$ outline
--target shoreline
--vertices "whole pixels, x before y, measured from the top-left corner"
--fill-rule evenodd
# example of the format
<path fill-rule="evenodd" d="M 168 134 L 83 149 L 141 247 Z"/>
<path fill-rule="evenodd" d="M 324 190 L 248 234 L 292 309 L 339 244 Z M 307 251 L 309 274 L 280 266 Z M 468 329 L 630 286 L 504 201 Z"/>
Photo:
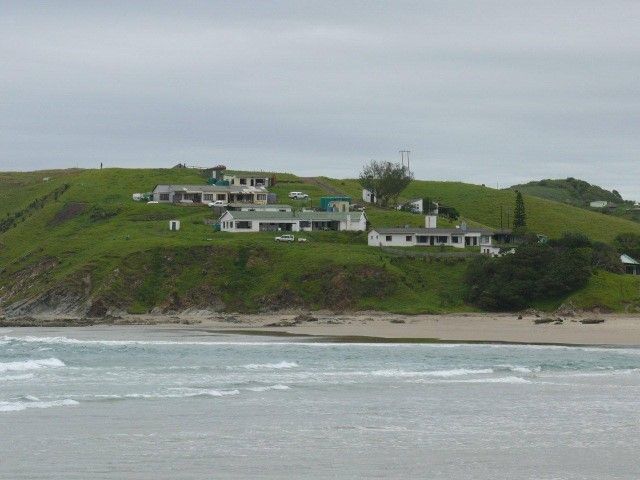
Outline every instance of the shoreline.
<path fill-rule="evenodd" d="M 225 314 L 199 311 L 170 315 L 125 315 L 107 318 L 67 318 L 63 316 L 46 316 L 0 319 L 0 327 L 7 328 L 36 327 L 54 327 L 153 326 L 218 334 L 256 335 L 303 338 L 341 343 L 377 342 L 382 343 L 491 343 L 574 346 L 640 346 L 640 314 L 574 314 L 570 316 L 506 313 L 471 313 L 428 315 L 407 315 L 367 312 L 336 314 L 329 312 L 282 312 L 258 314 Z M 581 323 L 596 320 L 601 323 Z"/>

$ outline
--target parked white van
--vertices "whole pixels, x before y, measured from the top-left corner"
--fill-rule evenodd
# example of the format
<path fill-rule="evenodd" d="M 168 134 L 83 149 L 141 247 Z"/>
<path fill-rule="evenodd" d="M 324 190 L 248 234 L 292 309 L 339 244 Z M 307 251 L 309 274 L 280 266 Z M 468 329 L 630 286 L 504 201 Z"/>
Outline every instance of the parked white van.
<path fill-rule="evenodd" d="M 288 197 L 292 199 L 305 199 L 309 198 L 309 195 L 305 193 L 301 192 L 289 192 L 289 193 Z"/>

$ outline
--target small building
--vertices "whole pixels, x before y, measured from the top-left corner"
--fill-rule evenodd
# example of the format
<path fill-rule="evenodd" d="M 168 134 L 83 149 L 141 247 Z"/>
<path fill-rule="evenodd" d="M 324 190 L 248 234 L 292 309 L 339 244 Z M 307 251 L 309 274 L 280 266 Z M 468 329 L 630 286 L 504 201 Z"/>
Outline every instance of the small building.
<path fill-rule="evenodd" d="M 418 199 L 414 199 L 409 201 L 402 204 L 397 207 L 398 210 L 404 210 L 409 211 L 413 213 L 421 214 L 425 213 L 424 206 L 424 199 L 420 198 Z"/>
<path fill-rule="evenodd" d="M 273 175 L 265 173 L 255 173 L 243 172 L 245 173 L 225 174 L 224 176 L 224 180 L 229 182 L 230 185 L 238 186 L 261 187 L 267 188 L 275 185 L 277 179 Z"/>
<path fill-rule="evenodd" d="M 226 209 L 232 211 L 246 211 L 279 212 L 291 212 L 293 208 L 289 205 L 275 204 L 260 204 L 238 203 L 234 203 L 227 205 Z"/>
<path fill-rule="evenodd" d="M 406 227 L 402 228 L 389 228 L 375 229 L 370 231 L 368 237 L 368 245 L 381 247 L 392 246 L 400 247 L 417 246 L 448 246 L 459 248 L 478 246 L 482 248 L 491 245 L 492 237 L 491 238 L 492 231 L 481 229 L 475 229 L 463 230 L 459 228 L 446 229 L 440 228 L 419 228 Z"/>
<path fill-rule="evenodd" d="M 169 223 L 169 229 L 172 231 L 179 231 L 181 226 L 180 220 L 170 220 Z"/>
<path fill-rule="evenodd" d="M 153 200 L 161 203 L 188 204 L 207 204 L 214 201 L 219 200 L 229 203 L 238 203 L 267 204 L 267 189 L 260 187 L 241 187 L 229 185 L 156 185 L 153 191 Z"/>
<path fill-rule="evenodd" d="M 363 189 L 362 192 L 362 200 L 367 203 L 371 203 L 375 204 L 376 202 L 376 197 L 375 193 L 367 189 Z"/>
<path fill-rule="evenodd" d="M 591 208 L 607 208 L 609 204 L 609 202 L 602 200 L 598 201 L 593 201 L 589 204 Z"/>
<path fill-rule="evenodd" d="M 352 199 L 350 196 L 326 196 L 320 198 L 320 210 L 331 212 L 348 212 Z"/>
<path fill-rule="evenodd" d="M 365 212 L 319 212 L 311 211 L 293 212 L 253 211 L 227 211 L 220 217 L 219 222 L 222 231 L 237 233 L 246 232 L 276 232 L 285 231 L 289 232 L 308 231 L 365 231 L 367 222 Z"/>
<path fill-rule="evenodd" d="M 624 254 L 620 255 L 620 259 L 625 269 L 625 273 L 635 275 L 640 275 L 640 263 L 636 260 L 628 255 Z"/>
<path fill-rule="evenodd" d="M 398 247 L 421 246 L 449 246 L 457 248 L 473 247 L 478 246 L 482 249 L 492 245 L 492 237 L 493 231 L 485 229 L 470 229 L 464 224 L 456 228 L 437 228 L 437 217 L 433 215 L 426 215 L 424 228 L 409 227 L 399 228 L 383 228 L 371 230 L 368 235 L 368 245 L 380 247 L 393 246 Z"/>

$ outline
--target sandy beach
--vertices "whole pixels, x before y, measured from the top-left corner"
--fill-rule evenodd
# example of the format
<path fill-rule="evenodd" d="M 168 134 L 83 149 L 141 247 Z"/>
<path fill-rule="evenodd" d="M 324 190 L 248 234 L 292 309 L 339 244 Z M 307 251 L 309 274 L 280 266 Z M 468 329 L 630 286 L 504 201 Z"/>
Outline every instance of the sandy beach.
<path fill-rule="evenodd" d="M 124 315 L 109 319 L 67 319 L 51 317 L 41 317 L 24 319 L 2 320 L 0 325 L 7 327 L 32 326 L 89 326 L 99 324 L 132 325 L 152 325 L 199 330 L 215 333 L 243 333 L 248 334 L 309 336 L 338 341 L 392 341 L 497 342 L 547 344 L 586 345 L 640 346 L 640 315 L 600 314 L 585 314 L 568 317 L 539 314 L 521 315 L 513 313 L 488 313 L 425 315 L 408 316 L 375 312 L 366 312 L 340 315 L 329 312 L 296 312 L 257 314 L 224 314 L 199 311 L 172 315 Z M 589 323 L 595 320 L 602 323 Z"/>

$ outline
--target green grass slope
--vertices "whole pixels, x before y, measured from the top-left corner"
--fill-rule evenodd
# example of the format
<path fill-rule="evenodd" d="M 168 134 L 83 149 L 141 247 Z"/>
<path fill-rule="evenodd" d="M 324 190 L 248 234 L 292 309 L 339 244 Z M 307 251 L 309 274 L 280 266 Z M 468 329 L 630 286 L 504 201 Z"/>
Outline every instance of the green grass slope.
<path fill-rule="evenodd" d="M 534 232 L 550 236 L 559 236 L 566 232 L 582 232 L 594 240 L 609 242 L 618 234 L 624 232 L 640 233 L 640 225 L 628 220 L 606 215 L 553 201 L 524 194 L 528 226 Z M 501 207 L 503 212 L 503 225 L 506 226 L 506 213 L 509 212 L 511 220 L 515 197 L 514 191 L 508 190 L 498 190 L 482 186 L 453 182 L 420 181 L 416 180 L 411 183 L 401 196 L 401 201 L 413 198 L 427 197 L 456 208 L 464 219 L 494 228 L 499 228 Z M 329 180 L 331 184 L 356 198 L 360 198 L 361 188 L 356 180 L 334 180 Z"/>
<path fill-rule="evenodd" d="M 618 204 L 624 202 L 619 193 L 615 191 L 609 191 L 603 188 L 575 178 L 567 178 L 565 179 L 546 179 L 509 187 L 513 190 L 518 190 L 526 194 L 560 202 L 572 204 L 581 207 L 587 207 L 591 201 L 606 201 Z"/>
<path fill-rule="evenodd" d="M 1 213 L 5 216 L 24 210 L 15 225 L 0 234 L 0 308 L 23 303 L 33 310 L 53 309 L 66 302 L 102 315 L 110 308 L 135 312 L 211 307 L 232 311 L 260 311 L 295 306 L 306 308 L 371 309 L 408 313 L 459 311 L 472 309 L 462 301 L 462 281 L 468 258 L 463 256 L 414 255 L 410 250 L 404 254 L 367 247 L 365 234 L 307 233 L 308 244 L 283 245 L 274 243 L 272 234 L 235 235 L 217 232 L 203 221 L 214 219 L 210 208 L 199 206 L 149 205 L 132 201 L 131 193 L 149 191 L 158 183 L 205 183 L 204 176 L 192 169 L 103 169 L 0 174 Z M 526 197 L 530 223 L 538 232 L 553 235 L 568 230 L 583 231 L 598 240 L 608 240 L 622 231 L 640 231 L 640 225 L 552 202 Z M 513 204 L 513 193 L 460 183 L 414 181 L 403 197 L 429 196 L 457 208 L 465 219 L 477 224 L 500 226 L 496 206 Z M 278 174 L 279 182 L 273 189 L 281 201 L 301 207 L 318 205 L 320 197 L 329 193 L 324 185 L 330 185 L 332 190 L 351 194 L 357 202 L 361 193 L 356 181 L 324 179 L 317 184 L 290 174 Z M 373 226 L 423 225 L 423 216 L 373 207 L 366 209 Z M 289 202 L 286 196 L 292 190 L 306 191 L 312 197 L 306 201 Z M 168 231 L 168 219 L 181 219 L 181 232 Z M 56 197 L 49 194 L 64 186 L 65 192 Z M 44 199 L 33 208 L 27 209 L 36 199 Z"/>
<path fill-rule="evenodd" d="M 68 184 L 69 188 L 57 199 L 51 199 L 0 235 L 0 301 L 6 305 L 43 298 L 38 308 L 54 307 L 61 302 L 83 302 L 96 313 L 105 313 L 105 305 L 136 313 L 147 312 L 157 307 L 166 309 L 214 306 L 228 310 L 253 311 L 294 306 L 309 308 L 376 309 L 410 313 L 469 309 L 461 300 L 462 277 L 467 259 L 425 258 L 417 262 L 367 247 L 365 234 L 308 233 L 308 244 L 283 245 L 274 243 L 272 234 L 235 235 L 216 231 L 203 220 L 214 218 L 211 209 L 201 206 L 148 205 L 131 200 L 131 193 L 149 191 L 158 183 L 202 183 L 206 180 L 195 170 L 106 169 L 50 172 L 52 180 L 43 183 L 41 173 L 15 175 L 32 186 L 30 196 L 38 196 L 52 186 Z M 289 190 L 300 189 L 314 194 L 308 204 L 316 204 L 325 192 L 318 188 L 312 190 L 301 180 L 289 175 L 275 189 L 283 198 Z M 178 232 L 168 231 L 168 219 L 181 219 L 183 228 Z M 20 193 L 24 198 L 12 206 L 18 209 L 29 201 L 29 195 Z M 22 188 L 14 183 L 15 187 L 5 186 L 7 195 Z"/>

